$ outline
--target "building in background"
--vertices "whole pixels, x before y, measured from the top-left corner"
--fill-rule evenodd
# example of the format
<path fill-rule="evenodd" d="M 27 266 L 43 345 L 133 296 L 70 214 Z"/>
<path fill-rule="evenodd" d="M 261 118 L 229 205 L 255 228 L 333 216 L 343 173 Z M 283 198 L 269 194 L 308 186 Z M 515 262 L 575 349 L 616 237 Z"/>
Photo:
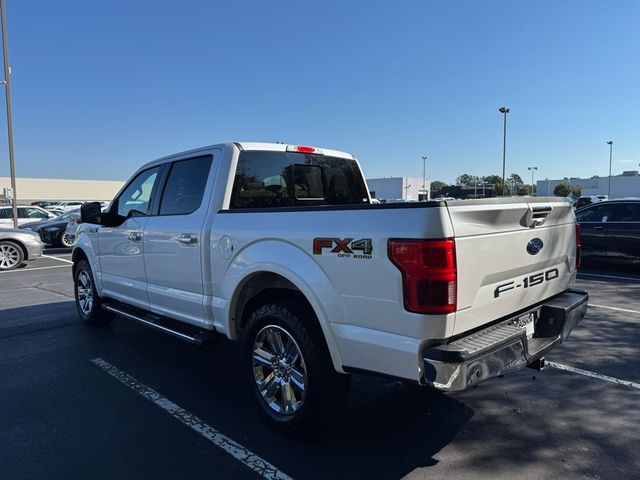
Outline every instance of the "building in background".
<path fill-rule="evenodd" d="M 17 199 L 19 204 L 28 204 L 35 201 L 77 200 L 88 201 L 110 201 L 125 183 L 121 181 L 87 180 L 55 179 L 32 178 L 16 178 Z M 0 199 L 4 189 L 11 186 L 10 177 L 0 177 Z"/>
<path fill-rule="evenodd" d="M 581 196 L 602 195 L 607 195 L 609 188 L 609 176 L 604 177 L 594 177 L 587 179 L 573 178 L 537 180 L 536 185 L 536 196 L 553 196 L 554 189 L 558 184 L 565 183 L 574 186 L 582 186 Z M 621 175 L 611 176 L 611 193 L 610 198 L 636 197 L 640 197 L 640 176 L 638 171 L 625 171 Z"/>
<path fill-rule="evenodd" d="M 366 180 L 372 198 L 383 200 L 396 200 L 413 201 L 426 200 L 427 194 L 430 188 L 430 181 L 426 179 L 425 186 L 425 191 L 423 191 L 423 181 L 422 177 L 389 177 L 385 178 L 374 178 Z"/>

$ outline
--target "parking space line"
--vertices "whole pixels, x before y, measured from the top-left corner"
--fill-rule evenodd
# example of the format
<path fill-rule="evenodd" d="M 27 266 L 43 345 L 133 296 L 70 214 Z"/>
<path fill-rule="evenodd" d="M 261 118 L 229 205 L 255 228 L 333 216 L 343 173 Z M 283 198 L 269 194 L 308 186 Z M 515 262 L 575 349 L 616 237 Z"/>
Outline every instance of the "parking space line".
<path fill-rule="evenodd" d="M 177 405 L 149 387 L 139 382 L 133 377 L 101 358 L 93 358 L 91 362 L 119 381 L 157 406 L 185 425 L 189 427 L 242 463 L 266 479 L 292 479 L 288 475 L 228 437 L 219 432 L 194 415 Z"/>
<path fill-rule="evenodd" d="M 41 257 L 46 258 L 53 259 L 64 262 L 72 264 L 73 262 L 69 260 L 57 257 L 46 255 L 42 254 Z"/>
<path fill-rule="evenodd" d="M 598 379 L 617 384 L 631 387 L 636 389 L 640 389 L 640 383 L 637 383 L 599 374 L 578 368 L 556 363 L 550 361 L 546 361 L 545 365 L 561 370 Z"/>
<path fill-rule="evenodd" d="M 627 280 L 631 281 L 640 282 L 640 278 L 628 277 L 617 276 L 600 274 L 596 274 L 579 272 L 577 277 L 588 276 L 613 279 L 622 280 Z"/>
<path fill-rule="evenodd" d="M 14 273 L 26 273 L 34 271 L 48 269 L 63 268 L 67 268 L 70 266 L 68 265 L 54 265 L 56 266 L 37 267 L 33 268 L 19 269 L 3 272 L 0 276 L 3 275 Z"/>
<path fill-rule="evenodd" d="M 640 314 L 640 311 L 637 310 L 627 309 L 616 307 L 615 307 L 593 304 L 589 303 L 589 307 L 593 307 L 597 308 L 606 309 L 627 313 L 629 313 Z"/>

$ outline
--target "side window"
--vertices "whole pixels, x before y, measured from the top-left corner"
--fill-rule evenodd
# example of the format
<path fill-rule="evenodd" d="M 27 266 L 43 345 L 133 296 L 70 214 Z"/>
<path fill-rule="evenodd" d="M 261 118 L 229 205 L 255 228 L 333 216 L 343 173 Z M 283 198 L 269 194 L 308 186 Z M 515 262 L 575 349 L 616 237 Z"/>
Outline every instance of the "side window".
<path fill-rule="evenodd" d="M 612 213 L 608 221 L 621 222 L 640 222 L 640 203 L 636 204 L 619 204 L 613 205 Z"/>
<path fill-rule="evenodd" d="M 160 167 L 155 167 L 142 172 L 132 180 L 116 201 L 117 214 L 124 217 L 135 216 L 144 216 L 148 214 L 151 206 L 152 196 L 155 193 Z"/>
<path fill-rule="evenodd" d="M 31 218 L 41 218 L 45 219 L 49 217 L 47 213 L 41 210 L 33 208 L 25 208 L 26 213 L 26 217 Z M 19 212 L 19 217 L 21 216 Z"/>
<path fill-rule="evenodd" d="M 198 209 L 201 205 L 205 188 L 212 162 L 212 156 L 207 156 L 174 162 L 171 167 L 161 200 L 159 212 L 160 215 L 186 215 L 191 213 Z"/>
<path fill-rule="evenodd" d="M 0 219 L 12 219 L 13 217 L 12 208 L 8 207 L 10 208 L 4 208 L 0 209 Z"/>
<path fill-rule="evenodd" d="M 576 217 L 578 223 L 589 222 L 601 222 L 606 221 L 611 214 L 611 207 L 608 205 L 598 205 L 587 209 L 577 214 Z"/>

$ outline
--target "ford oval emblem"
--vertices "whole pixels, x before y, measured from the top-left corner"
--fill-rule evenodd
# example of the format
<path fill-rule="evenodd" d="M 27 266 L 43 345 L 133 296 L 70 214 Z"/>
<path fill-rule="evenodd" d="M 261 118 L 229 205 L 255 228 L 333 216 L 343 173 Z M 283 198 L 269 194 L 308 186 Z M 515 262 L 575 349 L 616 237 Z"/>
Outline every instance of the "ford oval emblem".
<path fill-rule="evenodd" d="M 538 238 L 534 238 L 528 243 L 526 248 L 528 253 L 532 255 L 536 255 L 537 254 L 542 250 L 543 246 L 543 242 L 542 240 Z"/>

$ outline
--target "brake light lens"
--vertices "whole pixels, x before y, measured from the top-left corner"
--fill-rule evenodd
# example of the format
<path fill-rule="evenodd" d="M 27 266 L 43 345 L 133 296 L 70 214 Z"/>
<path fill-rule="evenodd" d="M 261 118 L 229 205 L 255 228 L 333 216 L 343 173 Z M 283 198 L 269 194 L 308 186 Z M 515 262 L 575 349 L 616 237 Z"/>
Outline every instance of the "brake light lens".
<path fill-rule="evenodd" d="M 581 228 L 580 226 L 577 222 L 575 225 L 576 241 L 576 269 L 582 268 L 581 267 Z"/>
<path fill-rule="evenodd" d="M 455 311 L 457 306 L 457 271 L 456 264 L 455 243 L 453 239 L 430 240 L 392 239 L 388 242 L 388 257 L 402 273 L 403 283 L 404 302 L 406 310 L 416 313 L 429 314 L 447 314 Z"/>
<path fill-rule="evenodd" d="M 286 151 L 291 152 L 306 153 L 311 154 L 317 154 L 322 155 L 323 151 L 320 149 L 313 147 L 309 146 L 289 145 L 288 145 L 286 149 Z"/>

